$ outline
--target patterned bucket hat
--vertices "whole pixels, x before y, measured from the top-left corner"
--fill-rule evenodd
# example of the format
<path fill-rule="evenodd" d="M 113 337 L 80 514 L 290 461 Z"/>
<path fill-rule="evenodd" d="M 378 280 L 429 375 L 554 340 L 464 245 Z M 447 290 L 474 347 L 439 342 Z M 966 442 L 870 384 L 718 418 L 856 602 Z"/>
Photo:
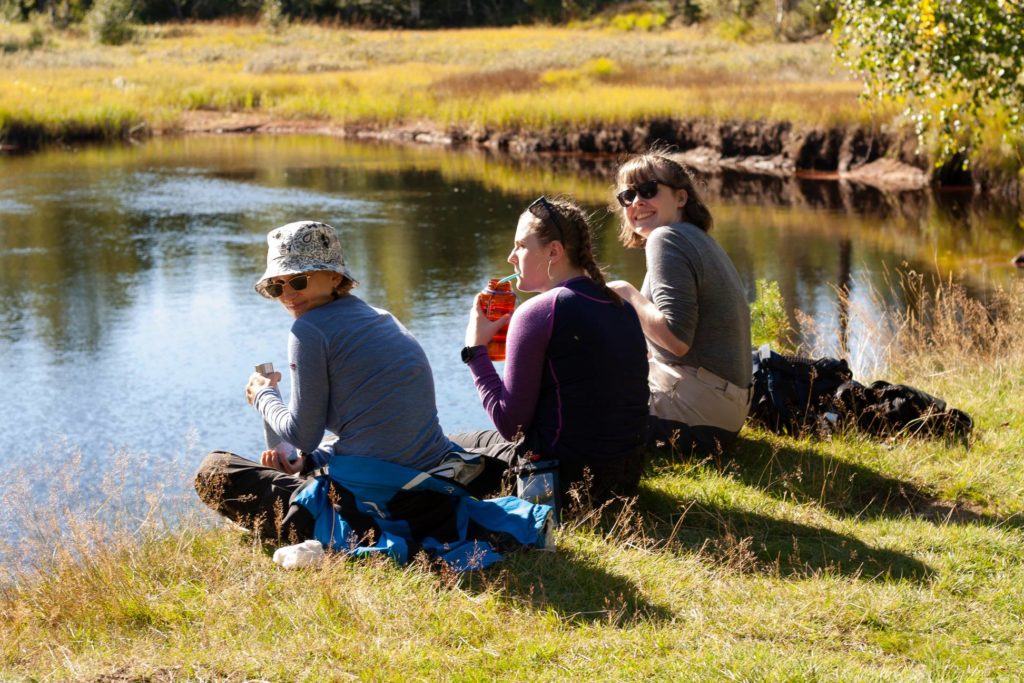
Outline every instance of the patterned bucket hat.
<path fill-rule="evenodd" d="M 300 221 L 281 226 L 269 232 L 267 237 L 268 247 L 266 271 L 255 285 L 255 290 L 264 297 L 271 298 L 266 291 L 266 286 L 272 278 L 314 271 L 330 271 L 339 273 L 357 285 L 358 281 L 352 275 L 346 265 L 338 236 L 334 228 L 324 223 L 312 221 Z"/>

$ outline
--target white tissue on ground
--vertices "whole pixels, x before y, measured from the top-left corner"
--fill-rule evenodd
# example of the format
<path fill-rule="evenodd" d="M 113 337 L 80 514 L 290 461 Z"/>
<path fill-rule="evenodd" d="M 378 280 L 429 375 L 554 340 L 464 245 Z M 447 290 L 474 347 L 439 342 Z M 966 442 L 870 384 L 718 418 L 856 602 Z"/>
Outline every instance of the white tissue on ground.
<path fill-rule="evenodd" d="M 324 548 L 318 540 L 311 539 L 301 543 L 279 548 L 274 552 L 273 561 L 285 569 L 295 569 L 307 567 L 317 564 L 324 559 Z"/>

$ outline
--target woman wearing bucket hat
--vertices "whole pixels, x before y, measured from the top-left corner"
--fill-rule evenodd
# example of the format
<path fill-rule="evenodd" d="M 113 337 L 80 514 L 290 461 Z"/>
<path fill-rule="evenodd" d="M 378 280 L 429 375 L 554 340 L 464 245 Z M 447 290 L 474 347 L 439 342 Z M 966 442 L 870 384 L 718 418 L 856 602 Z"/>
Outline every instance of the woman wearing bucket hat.
<path fill-rule="evenodd" d="M 621 213 L 620 241 L 628 248 L 644 248 L 647 271 L 641 290 L 622 280 L 608 285 L 636 307 L 650 348 L 651 438 L 671 443 L 683 453 L 719 451 L 731 444 L 744 423 L 749 408 L 752 371 L 750 314 L 741 280 L 729 256 L 709 234 L 714 221 L 685 167 L 669 154 L 659 149 L 630 158 L 618 171 L 616 199 Z"/>
<path fill-rule="evenodd" d="M 220 450 L 207 455 L 196 477 L 196 490 L 207 504 L 243 526 L 260 530 L 266 538 L 281 535 L 310 521 L 290 519 L 303 513 L 297 505 L 289 509 L 290 496 L 305 483 L 302 475 L 321 467 L 334 455 L 369 456 L 418 470 L 433 468 L 453 447 L 438 423 L 432 373 L 420 344 L 389 312 L 371 307 L 349 291 L 358 284 L 348 268 L 335 229 L 323 223 L 307 221 L 284 225 L 268 233 L 267 269 L 254 287 L 261 296 L 277 300 L 295 318 L 289 334 L 288 357 L 291 374 L 291 397 L 286 404 L 278 389 L 280 374 L 250 376 L 245 395 L 273 431 L 300 453 L 293 463 L 284 447 L 262 452 L 259 463 Z"/>

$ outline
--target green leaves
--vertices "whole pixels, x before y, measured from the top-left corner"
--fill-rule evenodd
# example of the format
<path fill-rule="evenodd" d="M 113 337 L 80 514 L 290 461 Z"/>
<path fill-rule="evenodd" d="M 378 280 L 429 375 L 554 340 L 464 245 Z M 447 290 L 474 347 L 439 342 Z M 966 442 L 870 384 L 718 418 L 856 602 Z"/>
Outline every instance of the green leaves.
<path fill-rule="evenodd" d="M 834 31 L 839 58 L 864 78 L 866 95 L 901 101 L 923 144 L 930 133 L 937 134 L 940 161 L 945 161 L 980 141 L 984 130 L 994 117 L 1003 112 L 1011 124 L 1008 134 L 1014 136 L 1018 145 L 1024 138 L 1024 130 L 1018 113 L 1024 105 L 1024 11 L 1020 0 L 893 0 L 883 3 L 876 0 L 843 0 Z"/>

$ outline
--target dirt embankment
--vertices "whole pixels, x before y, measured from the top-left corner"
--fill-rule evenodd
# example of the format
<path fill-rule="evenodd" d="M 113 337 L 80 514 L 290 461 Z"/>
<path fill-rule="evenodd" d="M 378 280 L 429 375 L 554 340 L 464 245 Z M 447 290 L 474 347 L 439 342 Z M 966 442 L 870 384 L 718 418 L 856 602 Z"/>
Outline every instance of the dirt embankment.
<path fill-rule="evenodd" d="M 887 190 L 909 190 L 929 187 L 970 187 L 1020 203 L 1022 189 L 1017 179 L 999 177 L 976 165 L 969 171 L 963 171 L 961 158 L 937 168 L 918 152 L 913 137 L 860 128 L 799 128 L 789 123 L 725 122 L 698 120 L 656 120 L 629 126 L 603 126 L 595 129 L 534 131 L 515 130 L 441 129 L 430 124 L 386 128 L 342 126 L 321 121 L 272 120 L 261 114 L 225 114 L 213 112 L 190 112 L 178 131 L 232 133 L 317 133 L 344 137 L 458 146 L 471 145 L 515 155 L 550 153 L 620 155 L 641 151 L 658 142 L 678 147 L 690 164 L 705 170 L 723 169 L 770 175 L 845 179 Z"/>

